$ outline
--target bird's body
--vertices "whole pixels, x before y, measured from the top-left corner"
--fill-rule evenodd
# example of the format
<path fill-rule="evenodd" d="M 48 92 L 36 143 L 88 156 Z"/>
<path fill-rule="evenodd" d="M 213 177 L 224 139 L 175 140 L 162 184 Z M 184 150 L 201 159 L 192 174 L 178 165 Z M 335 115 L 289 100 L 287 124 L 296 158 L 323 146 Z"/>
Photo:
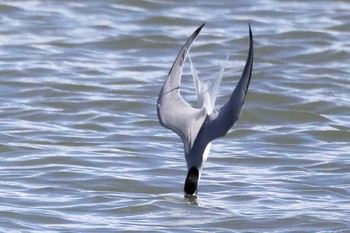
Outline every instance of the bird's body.
<path fill-rule="evenodd" d="M 239 117 L 249 85 L 252 70 L 253 60 L 253 42 L 251 30 L 249 26 L 250 38 L 250 42 L 248 58 L 241 78 L 226 104 L 218 109 L 214 108 L 217 95 L 217 91 L 223 75 L 223 67 L 217 77 L 211 80 L 202 81 L 198 78 L 197 73 L 190 58 L 192 75 L 194 79 L 196 89 L 198 108 L 191 107 L 181 96 L 180 91 L 181 76 L 184 63 L 193 42 L 196 38 L 204 25 L 203 24 L 189 37 L 176 59 L 160 92 L 157 103 L 158 118 L 162 126 L 172 130 L 180 136 L 183 142 L 188 172 L 184 189 L 186 195 L 195 195 L 197 192 L 198 184 L 204 164 L 207 159 L 210 149 L 212 140 L 226 135 L 226 134 Z"/>

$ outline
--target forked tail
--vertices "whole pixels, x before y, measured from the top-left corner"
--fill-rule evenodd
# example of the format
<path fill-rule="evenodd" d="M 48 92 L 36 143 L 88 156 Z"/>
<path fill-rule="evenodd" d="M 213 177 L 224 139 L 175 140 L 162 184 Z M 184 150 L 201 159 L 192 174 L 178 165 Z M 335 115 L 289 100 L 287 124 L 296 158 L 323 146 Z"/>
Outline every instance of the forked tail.
<path fill-rule="evenodd" d="M 217 97 L 218 89 L 220 85 L 227 62 L 229 56 L 227 56 L 226 63 L 220 67 L 220 71 L 219 72 L 215 74 L 215 76 L 209 79 L 205 80 L 203 80 L 198 77 L 198 73 L 194 65 L 190 56 L 189 54 L 188 57 L 189 58 L 191 71 L 195 86 L 197 98 L 198 108 L 201 108 L 203 105 L 206 109 L 208 114 L 210 114 L 213 112 L 215 104 Z"/>

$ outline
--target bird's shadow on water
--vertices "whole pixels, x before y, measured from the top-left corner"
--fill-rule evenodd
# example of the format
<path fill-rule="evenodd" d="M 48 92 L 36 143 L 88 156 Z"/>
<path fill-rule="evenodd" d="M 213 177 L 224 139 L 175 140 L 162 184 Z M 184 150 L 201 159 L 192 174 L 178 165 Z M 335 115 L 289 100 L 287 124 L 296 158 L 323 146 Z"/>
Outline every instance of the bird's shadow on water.
<path fill-rule="evenodd" d="M 198 196 L 191 196 L 183 195 L 185 196 L 180 196 L 177 194 L 175 195 L 169 195 L 163 196 L 163 200 L 164 199 L 168 201 L 173 203 L 184 204 L 188 204 L 192 206 L 205 207 L 204 203 L 200 201 Z"/>
<path fill-rule="evenodd" d="M 186 195 L 184 195 L 183 201 L 186 203 L 190 204 L 194 206 L 204 207 L 204 206 L 200 201 L 197 195 L 190 196 Z"/>
<path fill-rule="evenodd" d="M 205 208 L 221 208 L 216 206 L 215 207 L 215 203 L 211 203 L 211 201 L 210 200 L 206 198 L 202 199 L 197 195 L 190 196 L 186 195 L 185 194 L 182 200 L 182 201 L 184 204 L 188 204 L 192 206 L 200 207 Z"/>

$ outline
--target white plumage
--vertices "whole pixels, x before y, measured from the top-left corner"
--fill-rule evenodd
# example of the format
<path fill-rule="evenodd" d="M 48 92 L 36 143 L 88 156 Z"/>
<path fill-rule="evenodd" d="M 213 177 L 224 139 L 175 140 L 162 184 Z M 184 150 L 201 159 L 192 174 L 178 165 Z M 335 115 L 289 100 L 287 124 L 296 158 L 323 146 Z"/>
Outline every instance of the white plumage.
<path fill-rule="evenodd" d="M 204 25 L 203 24 L 190 36 L 178 55 L 165 81 L 158 97 L 157 106 L 158 117 L 161 125 L 173 131 L 179 135 L 183 142 L 188 171 L 184 190 L 186 195 L 195 195 L 197 192 L 198 182 L 200 178 L 203 166 L 206 160 L 210 150 L 211 141 L 219 137 L 225 136 L 228 131 L 239 118 L 249 85 L 253 66 L 253 38 L 251 30 L 249 25 L 249 31 L 250 39 L 248 57 L 241 77 L 236 87 L 227 101 L 221 108 L 214 108 L 217 95 L 217 91 L 223 75 L 224 67 L 222 67 L 218 76 L 211 80 L 202 81 L 198 78 L 196 70 L 190 58 L 192 77 L 193 75 L 196 90 L 198 106 L 197 109 L 191 106 L 181 97 L 180 90 L 181 76 L 184 63 L 193 42 L 196 38 Z"/>

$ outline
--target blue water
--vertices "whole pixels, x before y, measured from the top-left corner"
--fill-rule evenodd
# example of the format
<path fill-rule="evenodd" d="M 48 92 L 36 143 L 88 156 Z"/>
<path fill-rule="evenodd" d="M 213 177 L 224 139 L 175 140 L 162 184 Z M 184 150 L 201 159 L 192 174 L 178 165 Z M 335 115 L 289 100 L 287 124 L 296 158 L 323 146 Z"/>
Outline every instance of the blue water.
<path fill-rule="evenodd" d="M 177 1 L 5 1 L 0 1 L 0 137 L 0 232 L 117 232 L 121 231 L 168 232 L 350 232 L 350 91 L 350 13 L 350 1 L 206 1 L 181 3 Z M 182 143 L 176 134 L 160 126 L 156 112 L 156 101 L 162 84 L 175 58 L 188 36 L 203 22 L 207 22 L 190 52 L 200 76 L 204 78 L 217 72 L 229 53 L 230 57 L 219 92 L 218 106 L 224 103 L 242 73 L 248 50 L 248 22 L 252 26 L 255 50 L 254 70 L 249 91 L 241 117 L 227 136 L 214 142 L 201 179 L 198 198 L 194 200 L 185 199 L 182 192 L 186 169 Z M 193 103 L 195 95 L 189 64 L 185 65 L 182 84 L 184 97 Z"/>

